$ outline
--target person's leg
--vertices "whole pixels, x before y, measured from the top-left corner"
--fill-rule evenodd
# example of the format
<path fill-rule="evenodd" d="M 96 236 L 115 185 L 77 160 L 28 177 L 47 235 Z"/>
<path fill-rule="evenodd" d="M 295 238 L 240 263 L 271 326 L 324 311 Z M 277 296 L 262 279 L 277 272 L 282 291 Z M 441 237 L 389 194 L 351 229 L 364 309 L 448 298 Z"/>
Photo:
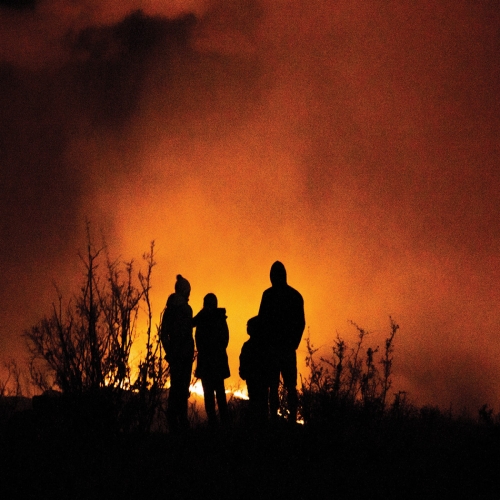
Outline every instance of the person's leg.
<path fill-rule="evenodd" d="M 247 423 L 252 427 L 257 427 L 259 419 L 259 409 L 263 403 L 260 401 L 259 386 L 257 379 L 247 379 L 247 385 L 249 400 L 248 414 L 246 415 Z"/>
<path fill-rule="evenodd" d="M 264 425 L 267 423 L 269 416 L 269 383 L 267 379 L 260 379 L 257 388 L 257 420 L 260 425 Z"/>
<path fill-rule="evenodd" d="M 170 363 L 170 385 L 168 398 L 167 417 L 169 428 L 170 430 L 175 432 L 178 428 L 179 402 L 180 389 L 181 380 L 179 366 L 176 364 Z"/>
<path fill-rule="evenodd" d="M 214 390 L 215 390 L 213 382 L 209 379 L 202 379 L 202 384 L 204 396 L 204 403 L 207 416 L 209 424 L 213 424 L 216 422 L 215 399 Z"/>
<path fill-rule="evenodd" d="M 255 391 L 254 384 L 253 380 L 247 378 L 246 383 L 249 401 L 248 399 L 248 410 L 245 415 L 245 419 L 249 422 L 253 421 L 255 410 L 255 401 L 256 403 L 255 395 Z"/>
<path fill-rule="evenodd" d="M 269 407 L 270 417 L 271 421 L 276 421 L 278 417 L 279 403 L 279 393 L 280 371 L 274 374 L 271 378 L 269 382 Z"/>
<path fill-rule="evenodd" d="M 272 422 L 278 418 L 279 402 L 279 391 L 280 375 L 281 361 L 279 353 L 277 351 L 269 361 L 267 373 L 266 375 L 267 379 L 267 385 L 269 397 L 269 411 Z"/>
<path fill-rule="evenodd" d="M 247 380 L 247 386 L 249 395 L 250 423 L 255 426 L 260 427 L 267 419 L 268 406 L 267 408 L 268 394 L 266 384 L 257 377 L 251 382 Z"/>
<path fill-rule="evenodd" d="M 288 410 L 290 414 L 289 421 L 295 423 L 297 418 L 298 398 L 296 386 L 297 384 L 297 370 L 296 351 L 294 350 L 282 353 L 280 367 L 284 386 L 287 392 L 287 398 Z"/>
<path fill-rule="evenodd" d="M 187 358 L 179 368 L 179 384 L 178 407 L 178 418 L 180 425 L 184 428 L 189 428 L 188 411 L 188 400 L 190 395 L 189 386 L 190 388 L 192 369 L 192 359 Z"/>
<path fill-rule="evenodd" d="M 226 424 L 228 423 L 228 409 L 225 390 L 224 382 L 223 378 L 219 380 L 217 380 L 214 387 L 217 400 L 217 404 L 221 423 Z"/>

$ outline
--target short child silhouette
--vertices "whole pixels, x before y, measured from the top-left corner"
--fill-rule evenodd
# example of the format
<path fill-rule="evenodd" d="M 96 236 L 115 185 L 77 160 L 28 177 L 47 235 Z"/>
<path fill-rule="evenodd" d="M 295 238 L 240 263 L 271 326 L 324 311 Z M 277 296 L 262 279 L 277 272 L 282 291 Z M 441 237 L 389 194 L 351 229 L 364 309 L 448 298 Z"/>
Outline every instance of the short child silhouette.
<path fill-rule="evenodd" d="M 265 347 L 265 340 L 260 323 L 260 318 L 256 316 L 247 321 L 247 332 L 250 337 L 243 345 L 240 355 L 240 359 L 239 374 L 241 379 L 246 381 L 249 398 L 249 417 L 252 423 L 259 425 L 265 423 L 268 418 L 268 400 L 272 366 L 270 362 L 268 352 L 270 350 Z"/>

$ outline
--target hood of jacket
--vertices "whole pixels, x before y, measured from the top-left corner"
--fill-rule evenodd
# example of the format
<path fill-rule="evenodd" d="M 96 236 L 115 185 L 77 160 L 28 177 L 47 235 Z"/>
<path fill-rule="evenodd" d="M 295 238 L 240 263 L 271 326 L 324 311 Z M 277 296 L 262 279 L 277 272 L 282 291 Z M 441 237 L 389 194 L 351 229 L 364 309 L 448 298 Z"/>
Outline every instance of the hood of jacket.
<path fill-rule="evenodd" d="M 287 276 L 285 267 L 280 261 L 276 261 L 271 267 L 270 274 L 270 279 L 273 286 L 283 286 L 287 284 Z"/>

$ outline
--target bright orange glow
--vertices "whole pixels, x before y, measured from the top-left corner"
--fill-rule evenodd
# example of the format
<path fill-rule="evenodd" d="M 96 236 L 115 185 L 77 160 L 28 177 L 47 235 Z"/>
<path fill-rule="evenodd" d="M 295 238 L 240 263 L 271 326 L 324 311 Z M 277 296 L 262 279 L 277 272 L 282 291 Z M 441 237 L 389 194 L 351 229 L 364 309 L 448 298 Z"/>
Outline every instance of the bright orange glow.
<path fill-rule="evenodd" d="M 500 291 L 498 138 L 500 134 L 500 82 L 499 13 L 493 2 L 458 0 L 396 2 L 351 0 L 299 2 L 221 2 L 206 0 L 100 2 L 85 0 L 69 7 L 67 2 L 37 2 L 36 10 L 0 11 L 0 62 L 10 69 L 0 83 L 4 146 L 0 174 L 6 195 L 0 199 L 3 227 L 1 246 L 3 272 L 0 346 L 8 354 L 22 351 L 16 335 L 47 311 L 54 296 L 53 280 L 69 295 L 79 281 L 77 249 L 82 247 L 85 217 L 101 228 L 113 253 L 137 260 L 155 239 L 157 265 L 153 273 L 152 297 L 156 324 L 179 272 L 191 282 L 193 312 L 199 312 L 205 293 L 214 292 L 227 312 L 230 331 L 229 355 L 231 375 L 226 387 L 245 387 L 238 378 L 239 357 L 248 319 L 257 313 L 272 262 L 280 259 L 287 267 L 289 283 L 304 295 L 308 335 L 320 355 L 328 355 L 337 332 L 352 344 L 357 336 L 348 319 L 371 331 L 366 345 L 383 345 L 391 316 L 402 326 L 395 339 L 394 390 L 406 390 L 417 402 L 475 408 L 500 401 L 500 344 L 498 337 Z M 298 350 L 299 372 L 306 376 L 304 341 Z M 126 16 L 140 8 L 144 15 Z"/>

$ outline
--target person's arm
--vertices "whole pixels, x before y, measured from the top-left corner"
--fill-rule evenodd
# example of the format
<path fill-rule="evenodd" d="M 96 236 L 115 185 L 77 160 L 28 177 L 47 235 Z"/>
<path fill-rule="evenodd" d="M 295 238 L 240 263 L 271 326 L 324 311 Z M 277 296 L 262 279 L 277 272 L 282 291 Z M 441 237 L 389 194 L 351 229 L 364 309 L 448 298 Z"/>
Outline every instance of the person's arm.
<path fill-rule="evenodd" d="M 248 375 L 247 371 L 248 365 L 248 344 L 244 343 L 242 347 L 241 352 L 239 358 L 240 363 L 239 364 L 239 375 L 242 380 L 246 380 Z"/>
<path fill-rule="evenodd" d="M 294 333 L 295 347 L 296 350 L 298 348 L 305 328 L 305 323 L 304 302 L 302 296 L 298 293 L 296 308 L 295 313 L 296 313 Z"/>
<path fill-rule="evenodd" d="M 198 314 L 193 317 L 192 322 L 192 326 L 194 327 L 198 326 L 200 313 L 201 312 L 201 310 Z"/>
<path fill-rule="evenodd" d="M 228 345 L 229 341 L 229 331 L 227 321 L 224 317 L 222 324 L 222 337 L 224 349 L 226 349 Z"/>
<path fill-rule="evenodd" d="M 260 303 L 258 315 L 260 319 L 267 317 L 269 308 L 267 296 L 266 291 L 262 294 L 261 302 Z"/>
<path fill-rule="evenodd" d="M 272 314 L 272 301 L 270 293 L 271 288 L 263 292 L 260 306 L 258 315 L 259 321 L 259 329 L 260 335 L 263 335 L 265 339 L 269 335 L 270 325 L 273 321 Z"/>

